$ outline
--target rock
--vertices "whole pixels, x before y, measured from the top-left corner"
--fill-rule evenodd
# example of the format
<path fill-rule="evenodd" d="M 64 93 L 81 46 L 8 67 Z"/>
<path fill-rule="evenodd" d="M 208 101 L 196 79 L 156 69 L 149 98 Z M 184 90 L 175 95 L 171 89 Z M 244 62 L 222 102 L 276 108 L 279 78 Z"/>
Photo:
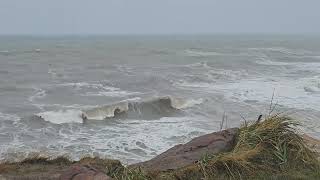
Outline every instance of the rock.
<path fill-rule="evenodd" d="M 234 147 L 235 143 L 235 138 L 239 130 L 238 128 L 234 128 L 216 132 L 198 137 L 185 144 L 177 145 L 163 153 L 148 161 L 132 165 L 133 168 L 137 167 L 141 167 L 145 170 L 155 172 L 165 171 L 178 169 L 192 164 L 196 162 L 201 159 L 204 155 L 209 154 L 216 154 L 222 152 L 230 151 Z"/>
<path fill-rule="evenodd" d="M 111 180 L 113 179 L 100 171 L 88 165 L 75 165 L 73 166 L 72 166 L 68 169 L 62 173 L 59 179 L 62 180 Z"/>

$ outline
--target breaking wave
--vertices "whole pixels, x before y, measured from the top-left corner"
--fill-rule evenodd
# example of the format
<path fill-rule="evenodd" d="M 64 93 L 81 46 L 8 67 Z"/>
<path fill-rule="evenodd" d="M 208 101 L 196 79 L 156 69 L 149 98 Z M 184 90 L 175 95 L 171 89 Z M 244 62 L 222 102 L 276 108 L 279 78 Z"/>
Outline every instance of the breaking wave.
<path fill-rule="evenodd" d="M 44 120 L 55 124 L 72 123 L 82 123 L 83 121 L 81 118 L 81 114 L 82 112 L 83 111 L 70 109 L 71 110 L 69 110 L 49 111 L 40 113 L 36 115 L 38 116 Z"/>
<path fill-rule="evenodd" d="M 107 105 L 104 105 L 84 110 L 74 109 L 63 110 L 55 111 L 48 111 L 36 114 L 41 118 L 46 121 L 56 124 L 71 123 L 81 123 L 85 121 L 92 120 L 119 119 L 145 119 L 143 120 L 159 119 L 163 117 L 176 117 L 182 115 L 183 111 L 182 110 L 202 103 L 204 99 L 194 99 L 188 100 L 181 98 L 175 98 L 168 96 L 163 97 L 159 97 L 150 99 L 142 100 L 138 98 L 123 101 Z"/>
<path fill-rule="evenodd" d="M 140 101 L 125 101 L 109 105 L 107 105 L 83 111 L 82 117 L 85 119 L 102 120 L 108 118 L 122 118 L 120 117 L 131 119 L 158 119 L 162 117 L 175 116 L 180 114 L 182 112 L 179 110 L 186 108 L 202 103 L 202 99 L 198 100 L 187 100 L 180 98 L 173 98 L 168 96 L 166 97 L 161 97 L 148 100 Z"/>
<path fill-rule="evenodd" d="M 304 89 L 306 92 L 313 93 L 320 93 L 320 78 L 319 76 L 315 76 L 315 77 L 307 79 L 306 78 L 304 79 L 306 83 L 304 87 Z"/>

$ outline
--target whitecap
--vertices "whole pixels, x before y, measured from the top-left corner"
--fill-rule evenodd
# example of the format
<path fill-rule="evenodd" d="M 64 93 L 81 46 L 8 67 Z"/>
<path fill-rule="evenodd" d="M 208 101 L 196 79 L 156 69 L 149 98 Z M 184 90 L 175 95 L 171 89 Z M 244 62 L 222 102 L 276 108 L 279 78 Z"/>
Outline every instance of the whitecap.
<path fill-rule="evenodd" d="M 307 93 L 308 92 L 313 93 L 320 92 L 320 87 L 318 86 L 305 86 L 304 89 Z"/>
<path fill-rule="evenodd" d="M 248 48 L 248 50 L 259 51 L 276 52 L 288 55 L 301 56 L 312 53 L 311 51 L 300 49 L 291 49 L 283 47 L 263 47 L 259 48 Z"/>
<path fill-rule="evenodd" d="M 16 115 L 12 114 L 9 114 L 0 112 L 0 119 L 3 120 L 17 121 L 20 120 L 20 117 Z"/>
<path fill-rule="evenodd" d="M 106 91 L 92 92 L 88 92 L 84 94 L 81 94 L 81 96 L 98 96 L 115 97 L 123 97 L 131 95 L 135 95 L 142 94 L 138 92 L 134 92 L 120 91 L 116 91 L 112 90 L 114 91 Z"/>
<path fill-rule="evenodd" d="M 37 99 L 45 97 L 47 95 L 45 90 L 44 90 L 40 88 L 34 88 L 35 90 L 35 94 L 29 97 L 28 99 L 30 102 L 34 102 L 35 99 Z"/>
<path fill-rule="evenodd" d="M 71 123 L 82 123 L 83 121 L 81 117 L 82 111 L 74 109 L 71 109 L 67 110 L 51 111 L 41 112 L 36 115 L 42 118 L 46 121 L 56 124 Z"/>
<path fill-rule="evenodd" d="M 57 86 L 66 86 L 75 87 L 79 89 L 80 88 L 86 87 L 89 88 L 96 88 L 111 89 L 119 89 L 117 88 L 111 87 L 102 85 L 101 83 L 96 83 L 80 82 L 73 82 L 75 83 L 71 82 L 73 83 L 65 83 L 55 85 Z"/>
<path fill-rule="evenodd" d="M 10 51 L 6 50 L 2 50 L 4 51 L 0 51 L 0 56 L 1 54 L 5 55 L 9 55 L 10 53 Z"/>
<path fill-rule="evenodd" d="M 201 98 L 197 99 L 191 99 L 177 98 L 173 98 L 172 101 L 173 106 L 179 109 L 184 109 L 192 107 L 198 105 L 202 104 L 205 101 Z"/>
<path fill-rule="evenodd" d="M 264 59 L 256 61 L 257 64 L 265 65 L 274 66 L 283 66 L 294 65 L 294 63 L 282 62 L 278 61 L 274 61 L 267 59 Z"/>
<path fill-rule="evenodd" d="M 240 101 L 244 102 L 247 101 L 256 100 L 260 102 L 269 104 L 273 93 L 274 93 L 274 98 L 279 104 L 290 108 L 305 109 L 309 109 L 320 110 L 319 107 L 320 98 L 319 94 L 311 93 L 309 92 L 319 92 L 316 86 L 311 88 L 305 83 L 309 84 L 309 78 L 293 79 L 277 79 L 274 81 L 269 81 L 263 78 L 261 79 L 241 80 L 241 81 L 213 86 L 210 89 L 223 93 L 226 98 L 236 102 Z"/>
<path fill-rule="evenodd" d="M 304 81 L 302 82 L 305 82 L 304 89 L 306 92 L 313 93 L 319 93 L 320 91 L 320 77 L 318 76 L 316 76 L 312 78 L 304 78 Z"/>
<path fill-rule="evenodd" d="M 186 65 L 188 67 L 197 67 L 209 69 L 213 67 L 209 66 L 207 62 L 197 62 L 199 63 L 195 63 Z"/>
<path fill-rule="evenodd" d="M 192 50 L 188 49 L 184 51 L 187 56 L 200 57 L 214 56 L 218 56 L 223 55 L 223 54 L 216 52 L 212 51 L 208 51 Z"/>

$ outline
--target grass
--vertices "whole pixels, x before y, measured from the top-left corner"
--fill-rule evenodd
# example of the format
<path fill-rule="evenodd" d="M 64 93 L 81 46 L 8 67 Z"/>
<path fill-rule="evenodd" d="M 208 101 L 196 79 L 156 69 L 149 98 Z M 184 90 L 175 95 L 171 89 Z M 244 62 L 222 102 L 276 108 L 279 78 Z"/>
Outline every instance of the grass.
<path fill-rule="evenodd" d="M 245 179 L 256 178 L 263 179 L 263 177 L 277 179 L 277 175 L 283 179 L 286 175 L 290 176 L 291 172 L 297 173 L 303 177 L 309 174 L 314 175 L 320 179 L 319 170 L 319 163 L 317 159 L 317 154 L 309 149 L 305 144 L 301 136 L 297 133 L 296 128 L 299 124 L 298 122 L 286 116 L 273 115 L 260 122 L 247 123 L 240 128 L 240 132 L 237 138 L 237 142 L 234 148 L 231 152 L 223 153 L 216 155 L 205 157 L 197 164 L 203 175 L 204 179 L 218 179 L 222 177 L 230 179 Z"/>
<path fill-rule="evenodd" d="M 58 158 L 51 159 L 48 157 L 44 157 L 39 155 L 36 155 L 29 157 L 25 159 L 18 163 L 21 165 L 32 164 L 33 164 L 52 165 L 52 164 L 57 165 L 71 165 L 72 163 L 69 158 L 61 156 L 57 157 Z"/>
<path fill-rule="evenodd" d="M 132 169 L 128 168 L 124 168 L 123 171 L 115 173 L 116 174 L 111 174 L 111 178 L 112 177 L 116 180 L 142 180 L 151 179 L 151 177 L 146 174 L 141 168 Z"/>

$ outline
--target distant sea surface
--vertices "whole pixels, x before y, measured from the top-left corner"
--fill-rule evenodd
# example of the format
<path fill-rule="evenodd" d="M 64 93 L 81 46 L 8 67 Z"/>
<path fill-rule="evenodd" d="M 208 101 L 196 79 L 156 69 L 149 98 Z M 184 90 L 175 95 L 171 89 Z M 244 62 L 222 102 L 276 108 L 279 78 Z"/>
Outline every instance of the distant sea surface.
<path fill-rule="evenodd" d="M 222 117 L 226 117 L 223 128 L 239 126 L 245 119 L 254 120 L 261 114 L 269 114 L 271 103 L 276 106 L 273 112 L 282 112 L 298 119 L 303 125 L 300 130 L 320 139 L 320 36 L 315 36 L 214 35 L 210 36 L 121 36 L 51 37 L 0 36 L 0 160 L 19 160 L 35 152 L 49 156 L 66 155 L 75 160 L 87 155 L 118 159 L 128 164 L 149 159 L 177 144 L 184 143 L 199 135 L 219 130 Z M 82 112 L 88 112 L 91 118 L 84 122 L 81 117 Z M 122 111 L 122 116 L 114 116 L 117 110 Z"/>

